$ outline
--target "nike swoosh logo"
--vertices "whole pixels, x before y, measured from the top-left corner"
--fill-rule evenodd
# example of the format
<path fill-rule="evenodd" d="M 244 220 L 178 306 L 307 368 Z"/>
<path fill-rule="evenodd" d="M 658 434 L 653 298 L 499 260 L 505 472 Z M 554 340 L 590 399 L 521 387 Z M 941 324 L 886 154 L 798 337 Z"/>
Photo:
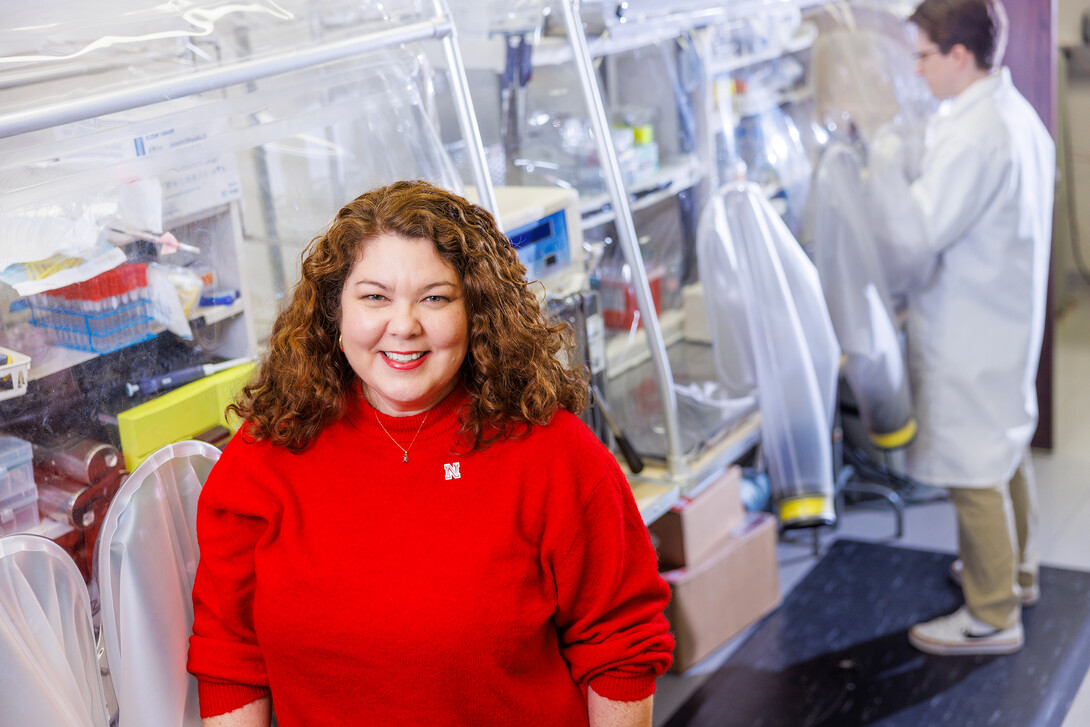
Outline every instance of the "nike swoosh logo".
<path fill-rule="evenodd" d="M 977 639 L 988 638 L 996 635 L 1001 630 L 997 629 L 986 633 L 975 633 L 967 629 L 963 629 L 962 634 L 965 637 L 969 639 Z"/>

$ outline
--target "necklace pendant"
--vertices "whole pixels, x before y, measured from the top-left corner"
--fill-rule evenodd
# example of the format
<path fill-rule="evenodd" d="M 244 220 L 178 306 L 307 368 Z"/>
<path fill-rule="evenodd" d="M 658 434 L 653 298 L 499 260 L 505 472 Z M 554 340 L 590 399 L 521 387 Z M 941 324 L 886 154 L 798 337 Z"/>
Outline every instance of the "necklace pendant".
<path fill-rule="evenodd" d="M 407 463 L 408 462 L 408 458 L 407 453 L 404 453 L 403 456 L 403 462 Z"/>

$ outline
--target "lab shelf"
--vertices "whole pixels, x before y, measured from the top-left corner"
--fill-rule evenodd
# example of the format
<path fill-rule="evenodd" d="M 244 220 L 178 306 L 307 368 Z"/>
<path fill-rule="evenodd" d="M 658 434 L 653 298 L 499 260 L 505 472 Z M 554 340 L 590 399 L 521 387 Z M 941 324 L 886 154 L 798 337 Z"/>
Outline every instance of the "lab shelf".
<path fill-rule="evenodd" d="M 736 0 L 735 2 L 711 4 L 699 2 L 677 3 L 679 11 L 658 13 L 650 23 L 637 18 L 630 22 L 611 25 L 599 35 L 588 39 L 588 48 L 591 58 L 599 58 L 633 51 L 657 43 L 673 39 L 685 31 L 723 23 L 777 9 L 797 8 L 801 10 L 821 3 L 827 0 L 781 0 L 771 3 L 766 0 Z M 571 62 L 574 58 L 572 46 L 565 37 L 549 36 L 542 39 L 535 48 L 533 62 L 535 66 L 548 66 Z M 750 61 L 748 56 L 739 58 L 740 67 L 773 57 L 779 53 Z M 811 45 L 814 38 L 810 36 L 809 43 L 799 38 L 799 47 L 788 52 L 795 52 Z M 590 6 L 597 3 L 589 2 L 583 5 Z"/>
<path fill-rule="evenodd" d="M 660 42 L 673 39 L 680 32 L 673 24 L 644 27 L 639 31 L 620 36 L 610 35 L 598 37 L 588 42 L 591 58 L 598 58 L 633 51 Z M 533 61 L 535 66 L 559 65 L 573 60 L 572 48 L 565 37 L 545 37 L 535 48 Z"/>
<path fill-rule="evenodd" d="M 51 375 L 97 358 L 100 354 L 68 348 L 57 345 L 52 345 L 44 349 L 43 353 L 33 357 L 32 364 L 28 376 L 29 381 L 39 380 Z"/>
<path fill-rule="evenodd" d="M 707 135 L 712 77 L 704 60 L 694 57 L 707 50 L 700 37 L 706 30 L 761 14 L 806 8 L 816 0 L 737 0 L 728 4 L 704 0 L 677 0 L 669 4 L 646 0 L 618 4 L 593 0 L 559 0 L 542 35 L 525 28 L 517 33 L 532 40 L 531 64 L 540 72 L 530 75 L 527 113 L 582 120 L 594 141 L 594 154 L 572 151 L 600 166 L 604 191 L 580 195 L 581 228 L 606 242 L 607 262 L 591 275 L 602 282 L 602 291 L 613 292 L 621 280 L 628 284 L 622 308 L 604 304 L 604 311 L 625 313 L 609 325 L 620 325 L 638 310 L 641 325 L 631 330 L 610 330 L 607 334 L 605 376 L 611 387 L 639 386 L 646 400 L 663 403 L 654 413 L 656 432 L 643 440 L 650 455 L 662 461 L 631 480 L 648 522 L 669 508 L 684 489 L 693 485 L 705 464 L 687 462 L 690 456 L 714 445 L 689 432 L 681 435 L 674 373 L 666 349 L 685 347 L 685 312 L 677 307 L 674 284 L 685 285 L 696 272 L 694 241 L 702 202 L 716 185 L 716 162 Z M 627 108 L 648 113 L 661 163 L 653 174 L 632 180 L 621 167 L 620 143 L 613 133 L 610 111 L 621 113 Z M 498 65 L 477 48 L 481 70 L 495 72 L 498 90 L 508 89 L 512 71 L 521 72 L 523 59 L 514 68 L 509 44 L 505 57 Z M 571 72 L 575 73 L 578 95 L 535 93 L 534 84 L 553 82 L 572 89 Z M 510 168 L 517 168 L 518 145 L 505 146 L 512 138 L 500 133 Z M 788 44 L 793 52 L 814 43 L 810 28 Z M 737 447 L 724 449 L 728 458 L 752 446 L 753 426 Z M 499 129 L 508 130 L 520 120 L 501 107 Z M 706 375 L 710 353 L 706 345 L 699 353 L 701 375 Z M 652 266 L 660 284 L 653 291 L 646 268 Z M 563 178 L 560 185 L 579 187 L 578 178 Z M 507 28 L 491 28 L 492 36 L 508 35 Z M 677 371 L 686 379 L 686 363 L 678 360 Z M 606 390 L 606 398 L 625 396 L 626 392 Z M 634 53 L 657 44 L 662 52 Z M 786 52 L 778 46 L 768 60 Z M 550 68 L 568 63 L 573 69 Z M 717 436 L 712 426 L 706 436 Z"/>
<path fill-rule="evenodd" d="M 781 57 L 788 54 L 797 53 L 811 48 L 817 38 L 818 30 L 813 24 L 803 23 L 800 27 L 803 32 L 781 44 L 774 44 L 764 50 L 730 58 L 714 59 L 710 65 L 710 71 L 713 76 L 730 74 L 749 67 Z"/>
<path fill-rule="evenodd" d="M 205 325 L 209 325 L 221 322 L 245 313 L 246 308 L 243 300 L 240 298 L 228 305 L 198 306 L 190 313 L 189 320 L 195 323 L 201 323 Z"/>
<path fill-rule="evenodd" d="M 663 162 L 655 173 L 636 181 L 628 186 L 631 210 L 636 211 L 648 208 L 656 204 L 698 184 L 705 176 L 705 168 L 702 162 L 694 156 L 688 155 Z M 616 217 L 611 206 L 611 199 L 609 193 L 581 196 L 580 207 L 583 215 L 582 226 L 584 230 L 613 221 Z"/>
<path fill-rule="evenodd" d="M 625 183 L 610 128 L 604 97 L 594 59 L 606 54 L 613 56 L 649 44 L 676 38 L 726 18 L 738 8 L 734 5 L 691 3 L 685 12 L 671 12 L 656 5 L 654 21 L 637 23 L 642 32 L 633 32 L 618 25 L 609 27 L 609 34 L 589 40 L 578 0 L 560 2 L 570 57 L 574 63 L 596 143 L 618 245 L 632 279 L 632 292 L 642 320 L 642 327 L 627 338 L 614 337 L 607 345 L 607 360 L 611 345 L 614 363 L 622 356 L 624 366 L 637 359 L 650 363 L 654 383 L 662 408 L 666 466 L 659 481 L 662 486 L 679 486 L 690 478 L 681 438 L 673 376 L 667 354 L 665 335 L 656 310 L 633 217 L 638 205 L 650 206 L 693 186 L 701 175 L 694 172 L 688 185 L 674 183 L 668 170 L 663 172 L 668 183 L 659 188 L 650 185 L 642 198 Z M 607 75 L 619 80 L 620 73 L 611 68 L 608 57 L 603 67 Z M 619 375 L 607 365 L 607 377 Z M 601 224 L 592 214 L 589 223 Z M 673 90 L 665 98 L 674 99 Z"/>
<path fill-rule="evenodd" d="M 678 488 L 680 497 L 694 494 L 707 479 L 721 473 L 724 468 L 737 461 L 760 442 L 760 413 L 755 409 L 740 417 L 722 432 L 720 436 L 688 461 L 690 475 Z M 641 492 L 650 494 L 657 491 L 645 488 L 663 483 L 669 479 L 665 463 L 645 460 L 644 468 L 637 474 L 626 472 L 634 491 L 639 487 Z M 649 511 L 653 511 L 656 503 L 649 499 L 647 506 Z M 645 514 L 645 521 L 650 522 L 654 519 L 649 520 Z M 664 489 L 657 494 L 666 494 Z"/>
<path fill-rule="evenodd" d="M 686 339 L 686 312 L 678 307 L 678 290 L 693 282 L 697 267 L 695 241 L 703 202 L 721 185 L 717 141 L 713 128 L 725 120 L 716 112 L 716 74 L 729 73 L 788 54 L 801 53 L 815 43 L 817 27 L 803 20 L 803 11 L 827 0 L 674 0 L 668 4 L 652 0 L 559 0 L 549 3 L 548 21 L 532 18 L 493 25 L 466 46 L 483 78 L 479 107 L 495 110 L 495 149 L 503 152 L 506 175 L 525 173 L 530 180 L 550 179 L 561 186 L 584 190 L 589 166 L 600 168 L 602 186 L 580 194 L 581 228 L 600 257 L 587 272 L 598 283 L 608 326 L 622 326 L 639 314 L 640 326 L 606 331 L 605 399 L 644 435 L 636 450 L 656 463 L 630 478 L 646 520 L 652 520 L 716 466 L 724 466 L 752 447 L 760 436 L 755 415 L 726 427 L 730 436 L 718 430 L 715 413 L 704 407 L 698 432 L 690 421 L 679 422 L 679 387 L 715 382 L 709 342 Z M 614 122 L 632 126 L 635 135 L 650 126 L 659 153 L 660 167 L 647 177 L 632 179 L 623 165 L 629 142 L 614 131 Z M 775 27 L 761 53 L 725 58 L 726 43 L 718 45 L 719 60 L 711 53 L 710 38 L 741 38 L 735 32 L 760 17 L 768 20 L 752 27 Z M 524 163 L 527 159 L 544 159 L 539 177 Z M 688 390 L 680 405 L 691 414 L 694 395 Z M 492 90 L 514 99 L 514 104 L 497 103 Z M 766 193 L 777 200 L 784 192 L 771 184 Z M 626 399 L 642 401 L 626 411 Z M 535 69 L 525 77 L 527 61 Z"/>

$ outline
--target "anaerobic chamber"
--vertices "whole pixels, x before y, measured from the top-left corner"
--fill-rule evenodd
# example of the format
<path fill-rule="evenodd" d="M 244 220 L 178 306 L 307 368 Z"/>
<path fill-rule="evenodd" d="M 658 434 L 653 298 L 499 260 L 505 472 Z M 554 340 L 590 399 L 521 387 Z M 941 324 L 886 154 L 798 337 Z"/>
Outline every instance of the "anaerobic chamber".
<path fill-rule="evenodd" d="M 95 508 L 47 505 L 37 449 L 63 435 L 91 452 L 107 447 L 114 459 L 113 475 L 134 468 L 161 444 L 194 438 L 222 444 L 237 422 L 220 418 L 251 369 L 237 360 L 257 358 L 281 303 L 297 279 L 301 252 L 345 202 L 376 185 L 404 178 L 424 178 L 458 192 L 472 184 L 484 208 L 497 210 L 451 20 L 443 0 L 396 0 L 379 4 L 323 0 L 196 1 L 158 4 L 125 0 L 92 6 L 75 0 L 47 0 L 33 5 L 6 6 L 0 51 L 0 430 L 21 445 L 1 448 L 20 473 L 16 488 L 7 488 L 7 458 L 0 462 L 0 535 L 12 528 L 52 539 L 66 549 L 75 564 L 92 559 L 88 517 L 99 519 L 104 498 L 94 498 Z M 112 476 L 109 484 L 75 481 L 78 498 L 88 489 L 117 495 Z M 463 178 L 443 140 L 459 138 L 466 174 Z M 139 451 L 133 450 L 122 431 L 135 419 L 141 434 Z M 455 109 L 442 129 L 438 105 Z M 82 587 L 96 605 L 94 578 Z"/>
<path fill-rule="evenodd" d="M 711 178 L 706 131 L 707 81 L 697 30 L 729 11 L 709 3 L 688 3 L 682 8 L 647 2 L 558 2 L 453 3 L 492 176 L 508 185 L 553 185 L 578 191 L 589 291 L 599 296 L 605 343 L 605 399 L 614 420 L 649 467 L 630 481 L 665 483 L 664 490 L 695 487 L 708 472 L 738 458 L 756 443 L 753 397 L 725 404 L 704 393 L 715 380 L 710 341 L 700 324 L 704 314 L 689 315 L 698 299 L 691 290 L 697 279 L 695 240 L 700 209 Z M 689 463 L 722 444 L 714 463 L 690 468 Z"/>
<path fill-rule="evenodd" d="M 449 16 L 442 2 L 345 3 L 339 0 L 238 3 L 204 0 L 183 5 L 124 2 L 109 9 L 49 0 L 43 6 L 14 8 L 4 15 L 10 29 L 0 43 L 0 81 L 5 99 L 0 112 L 0 348 L 16 353 L 26 390 L 0 396 L 0 422 L 27 438 L 72 430 L 118 447 L 117 415 L 162 393 L 136 393 L 132 385 L 174 371 L 256 355 L 297 275 L 302 250 L 328 223 L 341 205 L 371 187 L 401 178 L 424 178 L 460 193 L 471 182 L 490 211 L 496 205 Z M 459 137 L 468 172 L 464 179 L 444 146 L 443 137 Z M 456 110 L 442 130 L 437 107 L 441 102 Z M 423 52 L 429 44 L 442 48 L 436 61 Z"/>

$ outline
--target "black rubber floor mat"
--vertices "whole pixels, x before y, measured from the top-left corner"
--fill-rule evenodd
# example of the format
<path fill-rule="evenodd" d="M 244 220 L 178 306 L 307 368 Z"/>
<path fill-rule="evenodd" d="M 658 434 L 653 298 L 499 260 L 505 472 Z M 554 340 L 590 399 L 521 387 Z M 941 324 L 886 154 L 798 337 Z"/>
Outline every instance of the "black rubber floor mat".
<path fill-rule="evenodd" d="M 850 540 L 839 540 L 747 639 L 668 721 L 666 727 L 849 727 L 869 725 L 888 727 L 1060 727 L 1090 665 L 1090 573 L 1049 567 L 1041 568 L 1041 602 L 1023 612 L 1027 646 L 1013 656 L 939 657 L 926 655 L 909 646 L 906 632 L 915 623 L 955 610 L 963 601 L 959 590 L 947 578 L 951 555 Z"/>

